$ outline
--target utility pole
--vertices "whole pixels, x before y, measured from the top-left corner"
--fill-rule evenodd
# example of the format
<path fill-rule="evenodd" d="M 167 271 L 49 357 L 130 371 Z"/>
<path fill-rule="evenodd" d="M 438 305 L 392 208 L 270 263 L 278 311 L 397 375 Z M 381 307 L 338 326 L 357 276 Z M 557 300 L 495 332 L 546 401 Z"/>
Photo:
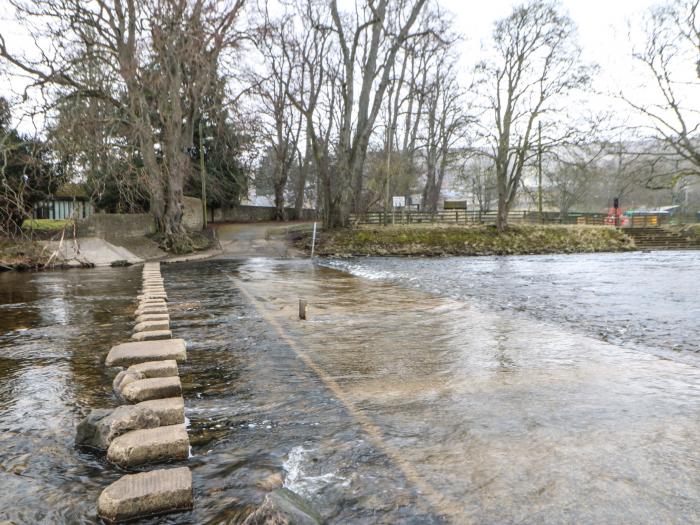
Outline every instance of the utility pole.
<path fill-rule="evenodd" d="M 544 223 L 543 214 L 543 205 L 542 182 L 542 147 L 541 126 L 541 122 L 538 122 L 538 150 L 537 154 L 538 160 L 538 211 L 539 215 L 540 223 Z"/>
<path fill-rule="evenodd" d="M 392 136 L 392 129 L 393 128 L 389 127 L 387 135 L 387 153 L 386 176 L 386 185 L 385 206 L 384 221 L 384 225 L 387 226 L 388 222 L 388 212 L 390 204 L 390 180 L 391 158 Z"/>
<path fill-rule="evenodd" d="M 206 184 L 206 173 L 204 153 L 204 144 L 203 133 L 202 118 L 200 118 L 198 130 L 199 134 L 199 159 L 200 165 L 201 187 L 201 194 L 203 217 L 203 229 L 207 229 L 207 207 Z"/>

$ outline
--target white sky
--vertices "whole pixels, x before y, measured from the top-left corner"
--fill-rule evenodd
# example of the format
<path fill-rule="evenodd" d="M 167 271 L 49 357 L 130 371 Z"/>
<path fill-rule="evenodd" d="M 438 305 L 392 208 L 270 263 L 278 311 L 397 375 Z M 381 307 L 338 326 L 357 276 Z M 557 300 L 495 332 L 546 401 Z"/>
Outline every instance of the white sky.
<path fill-rule="evenodd" d="M 596 86 L 603 91 L 625 89 L 634 89 L 639 82 L 630 72 L 632 68 L 631 47 L 628 37 L 628 23 L 639 19 L 639 15 L 652 4 L 659 3 L 652 0 L 562 0 L 562 4 L 579 28 L 579 40 L 584 52 L 584 60 L 598 64 L 601 68 Z M 494 21 L 509 14 L 513 6 L 519 3 L 513 0 L 439 0 L 440 4 L 455 15 L 454 20 L 455 29 L 467 38 L 461 48 L 461 69 L 466 72 L 479 60 L 481 43 L 489 40 Z M 0 0 L 0 31 L 7 38 L 10 49 L 31 48 L 31 40 L 23 38 L 12 17 L 8 0 Z M 0 95 L 13 99 L 24 82 L 8 78 L 0 66 Z"/>

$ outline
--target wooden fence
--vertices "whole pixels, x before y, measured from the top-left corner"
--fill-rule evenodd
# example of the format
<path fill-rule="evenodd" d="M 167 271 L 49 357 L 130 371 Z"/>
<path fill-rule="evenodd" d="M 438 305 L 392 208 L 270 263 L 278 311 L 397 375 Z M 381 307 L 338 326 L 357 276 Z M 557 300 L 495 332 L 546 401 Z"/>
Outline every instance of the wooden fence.
<path fill-rule="evenodd" d="M 482 212 L 475 210 L 460 210 L 441 210 L 432 213 L 412 210 L 399 210 L 392 212 L 369 212 L 360 215 L 352 214 L 350 218 L 351 224 L 356 225 L 409 224 L 419 224 L 423 223 L 436 224 L 496 224 L 496 211 Z M 508 214 L 508 222 L 512 224 L 523 223 L 548 224 L 583 224 L 602 225 L 606 223 L 606 215 L 594 213 L 573 213 L 562 216 L 558 213 L 546 212 L 541 215 L 537 212 L 527 211 L 513 211 Z"/>

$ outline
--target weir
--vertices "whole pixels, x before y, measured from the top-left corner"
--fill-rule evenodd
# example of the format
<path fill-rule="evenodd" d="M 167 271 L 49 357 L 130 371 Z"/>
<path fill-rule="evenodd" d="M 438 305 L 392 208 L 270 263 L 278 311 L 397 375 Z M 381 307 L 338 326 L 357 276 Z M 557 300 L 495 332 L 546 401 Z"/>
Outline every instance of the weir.
<path fill-rule="evenodd" d="M 167 298 L 158 263 L 146 263 L 143 270 L 143 283 L 131 339 L 135 341 L 119 344 L 111 348 L 105 360 L 105 367 L 123 367 L 114 379 L 113 386 L 117 398 L 125 403 L 114 410 L 95 410 L 80 424 L 76 444 L 106 450 L 107 460 L 126 470 L 133 468 L 188 460 L 190 445 L 185 423 L 182 390 L 177 363 L 186 360 L 186 346 L 184 340 L 171 338 Z M 188 467 L 160 468 L 125 475 L 102 491 L 97 503 L 97 515 L 107 522 L 116 523 L 144 517 L 191 509 L 193 505 L 192 478 Z"/>

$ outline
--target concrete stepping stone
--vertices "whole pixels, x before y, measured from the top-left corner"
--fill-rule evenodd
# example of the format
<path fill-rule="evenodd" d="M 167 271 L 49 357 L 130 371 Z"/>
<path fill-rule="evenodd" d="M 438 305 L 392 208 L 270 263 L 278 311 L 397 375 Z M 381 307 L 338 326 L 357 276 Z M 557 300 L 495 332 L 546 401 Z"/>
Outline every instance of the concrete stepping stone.
<path fill-rule="evenodd" d="M 178 370 L 176 361 L 172 360 L 166 360 L 162 361 L 151 361 L 130 366 L 128 369 L 120 371 L 113 380 L 113 388 L 115 393 L 121 398 L 124 387 L 132 382 L 144 379 L 156 377 L 169 377 L 178 376 Z"/>
<path fill-rule="evenodd" d="M 169 314 L 145 314 L 141 315 L 136 318 L 136 325 L 143 322 L 156 321 L 168 321 L 169 323 L 170 318 Z"/>
<path fill-rule="evenodd" d="M 116 464 L 123 467 L 132 467 L 157 462 L 186 460 L 189 455 L 189 440 L 184 424 L 178 424 L 146 429 L 136 430 L 128 432 L 119 436 L 112 441 L 107 452 L 107 459 Z"/>
<path fill-rule="evenodd" d="M 137 372 L 127 369 L 119 372 L 115 377 L 113 381 L 113 389 L 116 394 L 121 398 L 121 392 L 125 386 L 132 382 L 146 378 L 141 373 Z"/>
<path fill-rule="evenodd" d="M 143 287 L 142 286 L 142 290 L 144 294 L 156 292 L 154 293 L 165 293 L 165 289 L 164 286 L 160 285 L 151 285 L 153 286 Z"/>
<path fill-rule="evenodd" d="M 150 306 L 151 305 L 158 303 L 166 306 L 167 297 L 156 296 L 156 294 L 150 295 L 141 294 L 137 296 L 140 306 L 145 304 L 146 300 Z M 166 294 L 161 294 L 164 295 Z"/>
<path fill-rule="evenodd" d="M 137 317 L 146 314 L 168 314 L 168 307 L 163 303 L 161 304 L 148 304 L 140 307 L 136 309 L 134 313 Z"/>
<path fill-rule="evenodd" d="M 165 302 L 169 299 L 165 294 L 156 294 L 152 295 L 138 295 L 139 304 L 139 308 L 143 308 L 145 306 L 154 306 L 159 305 L 166 306 Z"/>
<path fill-rule="evenodd" d="M 175 360 L 162 360 L 160 361 L 150 361 L 136 364 L 129 367 L 128 370 L 139 373 L 146 378 L 161 377 L 171 377 L 178 376 L 179 374 L 177 363 Z"/>
<path fill-rule="evenodd" d="M 138 300 L 157 299 L 167 300 L 167 294 L 168 293 L 164 292 L 147 291 L 143 293 L 136 296 Z"/>
<path fill-rule="evenodd" d="M 185 422 L 184 407 L 184 400 L 181 396 L 161 399 L 156 399 L 144 401 L 131 406 L 147 408 L 158 416 L 161 425 L 170 425 L 181 424 Z"/>
<path fill-rule="evenodd" d="M 146 321 L 136 324 L 133 329 L 133 332 L 137 332 L 153 330 L 170 330 L 170 325 L 169 320 L 156 320 L 152 321 Z"/>
<path fill-rule="evenodd" d="M 111 348 L 105 361 L 105 365 L 109 367 L 116 366 L 127 366 L 148 361 L 171 360 L 175 360 L 179 362 L 186 360 L 186 347 L 184 339 L 167 339 L 152 341 L 122 343 Z"/>
<path fill-rule="evenodd" d="M 76 432 L 76 445 L 89 447 L 100 450 L 106 450 L 115 438 L 129 431 L 147 428 L 152 428 L 171 423 L 162 423 L 157 412 L 147 406 L 131 405 L 123 405 L 113 409 L 94 409 L 78 424 Z M 173 421 L 172 415 L 166 413 L 166 421 Z"/>
<path fill-rule="evenodd" d="M 142 306 L 158 304 L 165 306 L 166 301 L 164 297 L 153 297 L 149 295 L 145 296 L 139 294 L 139 306 Z"/>
<path fill-rule="evenodd" d="M 188 467 L 161 469 L 135 474 L 126 475 L 104 489 L 98 499 L 98 515 L 103 519 L 109 522 L 120 522 L 133 520 L 139 518 L 187 510 L 193 507 L 192 475 Z"/>
<path fill-rule="evenodd" d="M 143 294 L 138 296 L 137 296 L 140 305 L 149 304 L 153 304 L 157 303 L 161 304 L 165 304 L 167 301 L 166 297 L 158 297 L 159 294 L 155 294 L 151 295 L 147 294 Z M 164 293 L 159 295 L 165 295 Z"/>
<path fill-rule="evenodd" d="M 152 330 L 150 331 L 143 331 L 132 334 L 131 339 L 135 341 L 150 341 L 157 340 L 168 339 L 172 338 L 172 330 Z"/>
<path fill-rule="evenodd" d="M 181 396 L 182 390 L 180 379 L 177 375 L 168 377 L 159 377 L 140 379 L 121 385 L 120 396 L 129 403 L 137 403 L 148 400 Z"/>

